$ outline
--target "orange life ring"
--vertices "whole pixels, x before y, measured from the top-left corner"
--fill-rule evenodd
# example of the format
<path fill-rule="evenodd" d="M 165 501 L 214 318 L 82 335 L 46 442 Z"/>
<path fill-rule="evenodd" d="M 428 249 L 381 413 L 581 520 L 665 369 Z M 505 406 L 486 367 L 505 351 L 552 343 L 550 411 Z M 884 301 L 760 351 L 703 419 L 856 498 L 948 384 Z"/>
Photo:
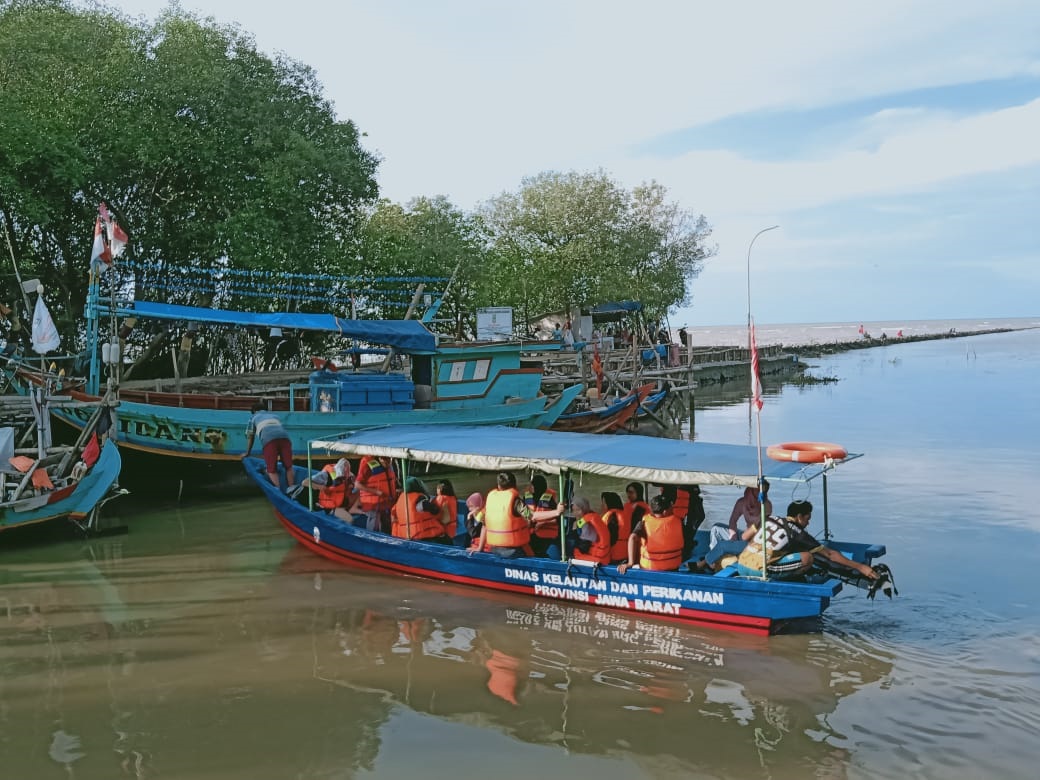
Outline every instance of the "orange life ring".
<path fill-rule="evenodd" d="M 849 454 L 845 448 L 837 444 L 820 442 L 788 442 L 769 446 L 766 451 L 767 456 L 775 460 L 804 463 L 818 463 L 828 459 L 839 460 L 844 458 Z"/>

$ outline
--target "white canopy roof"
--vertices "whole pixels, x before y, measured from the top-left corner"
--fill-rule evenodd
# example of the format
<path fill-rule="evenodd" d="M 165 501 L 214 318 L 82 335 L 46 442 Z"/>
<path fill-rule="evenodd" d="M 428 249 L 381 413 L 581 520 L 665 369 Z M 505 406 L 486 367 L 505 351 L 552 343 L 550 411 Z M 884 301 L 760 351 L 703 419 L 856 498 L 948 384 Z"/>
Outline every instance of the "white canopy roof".
<path fill-rule="evenodd" d="M 755 486 L 758 480 L 759 448 L 753 446 L 707 443 L 634 435 L 583 434 L 492 426 L 399 425 L 353 431 L 337 438 L 310 441 L 311 452 L 382 456 L 435 463 L 465 469 L 488 471 L 535 470 L 552 475 L 568 470 L 598 474 L 628 480 L 666 484 L 730 485 Z M 773 481 L 808 482 L 841 462 L 861 456 L 852 453 L 842 461 L 813 464 L 778 462 L 767 457 L 763 448 L 760 459 L 766 480 Z"/>

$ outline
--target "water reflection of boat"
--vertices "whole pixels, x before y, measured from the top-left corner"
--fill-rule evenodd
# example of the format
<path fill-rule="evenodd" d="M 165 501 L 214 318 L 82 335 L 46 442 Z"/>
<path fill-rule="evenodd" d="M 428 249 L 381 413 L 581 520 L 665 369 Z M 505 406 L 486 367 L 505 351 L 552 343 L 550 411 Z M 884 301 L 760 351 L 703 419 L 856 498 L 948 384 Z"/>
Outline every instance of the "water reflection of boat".
<path fill-rule="evenodd" d="M 586 561 L 526 557 L 506 560 L 490 553 L 473 553 L 460 548 L 407 540 L 349 525 L 332 515 L 303 506 L 269 482 L 262 460 L 248 458 L 245 470 L 267 496 L 283 525 L 298 542 L 318 554 L 338 562 L 397 574 L 413 575 L 561 601 L 573 601 L 668 619 L 760 634 L 772 633 L 797 621 L 819 618 L 841 588 L 841 582 L 827 573 L 805 582 L 767 580 L 744 576 L 732 565 L 715 574 L 633 569 L 621 575 L 616 565 L 593 565 Z M 485 471 L 530 469 L 560 475 L 562 496 L 569 473 L 584 473 L 673 485 L 755 485 L 762 453 L 755 447 L 630 436 L 619 438 L 551 431 L 440 426 L 433 428 L 402 426 L 349 433 L 338 439 L 311 442 L 316 452 L 353 456 L 372 454 L 400 459 L 405 475 L 411 460 Z M 765 477 L 773 484 L 800 485 L 827 474 L 838 461 L 817 463 L 765 461 Z M 868 563 L 885 553 L 884 546 L 830 541 L 848 557 Z"/>
<path fill-rule="evenodd" d="M 60 768 L 77 777 L 150 776 L 351 777 L 362 771 L 378 776 L 448 776 L 423 770 L 431 760 L 464 767 L 487 762 L 487 751 L 465 757 L 487 731 L 509 737 L 494 744 L 497 755 L 512 766 L 575 766 L 579 756 L 608 771 L 619 758 L 637 764 L 650 776 L 748 777 L 797 764 L 818 767 L 844 756 L 828 745 L 841 739 L 826 723 L 841 699 L 891 674 L 891 660 L 876 649 L 822 636 L 771 639 L 713 634 L 589 608 L 413 581 L 402 584 L 377 576 L 340 570 L 278 537 L 250 535 L 229 509 L 230 530 L 212 529 L 184 541 L 176 553 L 130 554 L 128 547 L 146 534 L 94 543 L 83 549 L 63 548 L 64 560 L 5 560 L 0 616 L 0 640 L 6 648 L 5 673 L 0 679 L 0 706 L 6 714 L 0 761 L 10 777 L 44 777 Z"/>
<path fill-rule="evenodd" d="M 585 607 L 549 602 L 531 604 L 513 596 L 487 597 L 446 585 L 418 585 L 404 604 L 394 592 L 381 599 L 367 594 L 364 606 L 336 607 L 349 601 L 354 577 L 323 569 L 321 560 L 289 553 L 288 570 L 310 574 L 316 600 L 328 606 L 315 621 L 314 674 L 348 688 L 379 693 L 422 714 L 497 730 L 517 740 L 599 756 L 626 757 L 642 765 L 650 776 L 696 771 L 706 776 L 751 777 L 773 762 L 784 763 L 792 752 L 819 766 L 843 757 L 827 746 L 826 717 L 842 698 L 889 675 L 889 658 L 820 636 L 785 637 L 783 648 L 758 637 L 702 634 L 693 629 Z"/>

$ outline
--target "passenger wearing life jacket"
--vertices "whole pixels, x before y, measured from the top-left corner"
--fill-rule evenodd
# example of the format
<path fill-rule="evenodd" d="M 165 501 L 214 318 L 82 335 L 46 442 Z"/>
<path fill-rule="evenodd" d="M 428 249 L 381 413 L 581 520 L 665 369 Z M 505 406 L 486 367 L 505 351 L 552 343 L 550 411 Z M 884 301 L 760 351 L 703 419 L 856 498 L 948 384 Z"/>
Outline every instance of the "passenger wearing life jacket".
<path fill-rule="evenodd" d="M 626 485 L 626 496 L 627 500 L 623 507 L 627 517 L 629 528 L 634 528 L 650 510 L 649 504 L 644 499 L 644 489 L 642 484 L 638 482 L 631 482 Z M 626 553 L 627 555 L 627 537 L 625 537 Z"/>
<path fill-rule="evenodd" d="M 359 494 L 360 508 L 368 517 L 367 530 L 388 530 L 389 522 L 389 511 L 397 499 L 398 489 L 397 477 L 389 457 L 366 456 L 362 456 L 357 475 L 356 484 Z"/>
<path fill-rule="evenodd" d="M 533 512 L 551 509 L 555 509 L 558 503 L 557 491 L 547 487 L 546 478 L 539 473 L 532 477 L 531 483 L 523 495 L 524 502 Z M 543 556 L 550 545 L 559 539 L 560 524 L 556 519 L 538 521 L 532 530 L 531 546 L 536 556 Z"/>
<path fill-rule="evenodd" d="M 515 476 L 507 471 L 497 475 L 496 486 L 487 496 L 484 507 L 484 521 L 479 539 L 474 549 L 475 552 L 489 551 L 503 558 L 525 557 L 532 554 L 530 543 L 532 522 L 559 517 L 563 512 L 562 507 L 554 510 L 533 511 L 526 506 L 516 486 Z"/>
<path fill-rule="evenodd" d="M 633 530 L 629 538 L 628 561 L 618 566 L 618 573 L 622 574 L 637 563 L 641 569 L 648 570 L 673 571 L 678 569 L 682 562 L 683 538 L 683 523 L 670 512 L 670 506 L 666 497 L 659 495 L 653 498 L 650 503 L 651 512 Z"/>
<path fill-rule="evenodd" d="M 475 492 L 470 495 L 466 500 L 466 504 L 467 514 L 465 519 L 466 533 L 466 545 L 476 542 L 480 536 L 484 521 L 484 498 L 482 494 Z"/>
<path fill-rule="evenodd" d="M 451 544 L 453 540 L 445 533 L 445 527 L 441 520 L 442 513 L 440 508 L 426 493 L 422 484 L 418 479 L 412 477 L 407 480 L 405 488 L 390 511 L 392 535 L 399 538 L 447 544 Z"/>
<path fill-rule="evenodd" d="M 347 458 L 341 458 L 337 463 L 325 465 L 320 472 L 301 482 L 300 486 L 288 494 L 294 498 L 308 488 L 318 488 L 318 493 L 316 503 L 318 508 L 347 522 L 352 522 L 352 517 L 349 510 L 356 497 L 354 490 L 354 478 Z"/>
<path fill-rule="evenodd" d="M 606 524 L 599 514 L 592 511 L 589 500 L 582 496 L 576 496 L 572 501 L 571 506 L 577 519 L 576 526 L 577 535 L 570 555 L 575 559 L 589 561 L 602 564 L 610 564 L 611 542 L 610 533 Z"/>
<path fill-rule="evenodd" d="M 699 486 L 695 485 L 676 486 L 672 485 L 662 485 L 660 494 L 672 502 L 671 513 L 683 523 L 684 535 L 683 559 L 690 557 L 696 544 L 696 532 L 705 519 L 705 514 Z"/>
<path fill-rule="evenodd" d="M 441 521 L 444 526 L 446 534 L 454 541 L 457 534 L 458 516 L 459 508 L 458 501 L 453 485 L 450 480 L 445 479 L 438 482 L 433 500 L 441 512 Z"/>
<path fill-rule="evenodd" d="M 616 492 L 601 492 L 601 518 L 608 530 L 610 539 L 610 562 L 617 563 L 627 561 L 628 539 L 631 532 L 631 525 L 620 496 Z"/>

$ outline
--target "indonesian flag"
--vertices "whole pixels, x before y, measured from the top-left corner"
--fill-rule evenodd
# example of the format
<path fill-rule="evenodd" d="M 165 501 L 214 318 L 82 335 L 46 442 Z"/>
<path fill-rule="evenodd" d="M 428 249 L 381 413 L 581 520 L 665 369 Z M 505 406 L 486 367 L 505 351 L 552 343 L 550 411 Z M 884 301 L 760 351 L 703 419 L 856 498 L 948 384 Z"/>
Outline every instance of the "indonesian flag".
<path fill-rule="evenodd" d="M 124 251 L 129 239 L 125 232 L 111 216 L 104 202 L 100 202 L 99 207 L 99 213 L 95 225 L 91 259 L 91 267 L 99 273 L 106 271 L 111 265 L 114 258 L 120 256 Z"/>
<path fill-rule="evenodd" d="M 759 412 L 763 408 L 762 391 L 760 376 L 759 356 L 758 355 L 755 337 L 755 329 L 753 319 L 750 326 L 751 377 L 751 387 L 752 399 Z"/>
<path fill-rule="evenodd" d="M 99 273 L 103 273 L 111 266 L 112 258 L 111 252 L 106 242 L 101 217 L 97 216 L 95 225 L 94 234 L 91 256 L 91 269 Z"/>

